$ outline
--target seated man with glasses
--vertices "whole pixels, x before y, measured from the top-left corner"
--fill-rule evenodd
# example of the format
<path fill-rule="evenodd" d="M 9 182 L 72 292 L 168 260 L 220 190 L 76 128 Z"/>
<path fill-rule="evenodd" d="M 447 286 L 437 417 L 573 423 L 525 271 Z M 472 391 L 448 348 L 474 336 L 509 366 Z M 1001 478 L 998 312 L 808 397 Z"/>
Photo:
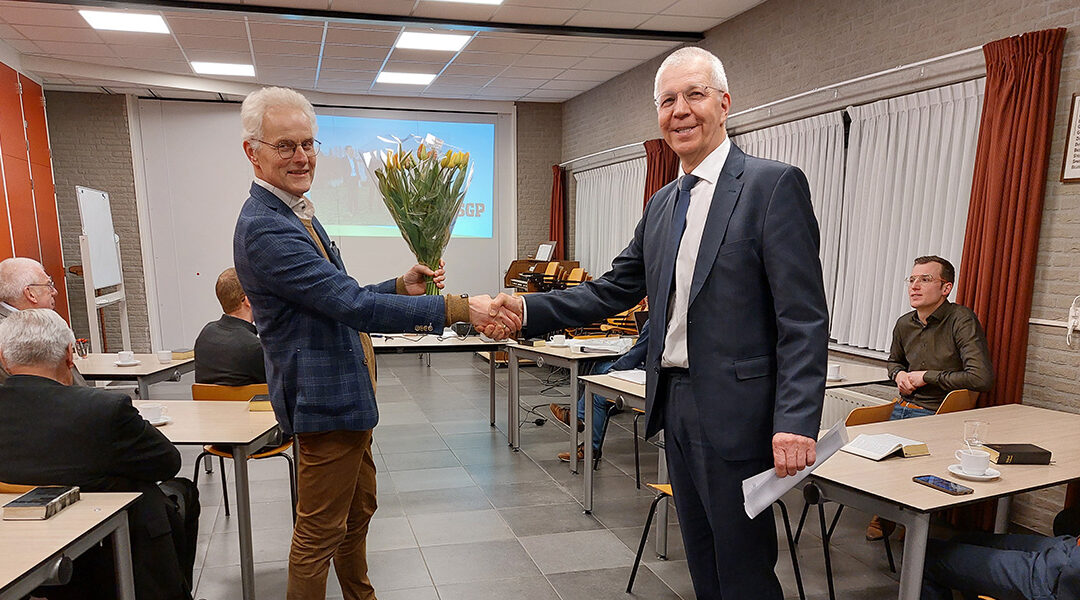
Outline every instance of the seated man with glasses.
<path fill-rule="evenodd" d="M 39 262 L 33 259 L 22 257 L 13 257 L 0 261 L 0 321 L 20 310 L 33 309 L 51 309 L 55 311 L 57 290 L 53 279 Z M 76 385 L 86 385 L 86 381 L 73 366 L 72 373 Z M 0 385 L 8 378 L 9 374 L 0 364 Z"/>
<path fill-rule="evenodd" d="M 947 298 L 954 285 L 955 269 L 949 261 L 937 256 L 923 256 L 915 259 L 911 274 L 905 281 L 910 304 L 914 310 L 900 317 L 894 327 L 888 367 L 889 376 L 896 384 L 900 397 L 891 416 L 892 420 L 932 415 L 937 411 L 946 395 L 953 390 L 966 389 L 975 392 L 986 392 L 992 388 L 994 379 L 985 333 L 975 314 L 970 308 L 949 302 Z M 893 524 L 875 517 L 867 528 L 866 537 L 872 541 L 882 538 L 886 530 L 891 530 Z"/>

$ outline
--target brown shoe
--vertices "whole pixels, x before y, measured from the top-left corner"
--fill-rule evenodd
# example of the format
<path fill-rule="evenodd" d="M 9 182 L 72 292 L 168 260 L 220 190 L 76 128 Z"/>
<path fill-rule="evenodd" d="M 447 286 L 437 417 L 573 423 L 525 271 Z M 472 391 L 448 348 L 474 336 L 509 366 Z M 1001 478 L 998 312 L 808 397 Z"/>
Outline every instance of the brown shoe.
<path fill-rule="evenodd" d="M 571 410 L 567 407 L 559 404 L 551 403 L 549 408 L 554 417 L 558 420 L 569 426 Z M 583 421 L 579 419 L 577 422 L 577 427 L 579 432 L 584 432 L 584 425 Z M 568 455 L 569 457 L 569 453 L 564 453 Z"/>
<path fill-rule="evenodd" d="M 896 526 L 894 522 L 881 518 L 875 515 L 867 526 L 866 533 L 866 539 L 869 541 L 878 541 L 884 538 L 886 534 L 890 534 L 895 530 Z"/>
<path fill-rule="evenodd" d="M 563 462 L 570 462 L 570 452 L 562 452 L 557 455 L 558 459 Z M 579 444 L 577 450 L 577 461 L 584 461 L 584 453 L 583 444 Z"/>

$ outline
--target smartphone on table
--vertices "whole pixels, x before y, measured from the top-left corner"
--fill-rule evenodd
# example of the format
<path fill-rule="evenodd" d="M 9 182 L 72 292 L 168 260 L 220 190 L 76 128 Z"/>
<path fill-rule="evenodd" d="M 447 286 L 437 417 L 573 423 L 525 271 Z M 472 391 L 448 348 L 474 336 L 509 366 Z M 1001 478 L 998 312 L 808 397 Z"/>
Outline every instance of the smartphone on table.
<path fill-rule="evenodd" d="M 934 475 L 920 475 L 912 478 L 915 482 L 938 490 L 953 495 L 964 495 L 973 493 L 973 489 Z"/>

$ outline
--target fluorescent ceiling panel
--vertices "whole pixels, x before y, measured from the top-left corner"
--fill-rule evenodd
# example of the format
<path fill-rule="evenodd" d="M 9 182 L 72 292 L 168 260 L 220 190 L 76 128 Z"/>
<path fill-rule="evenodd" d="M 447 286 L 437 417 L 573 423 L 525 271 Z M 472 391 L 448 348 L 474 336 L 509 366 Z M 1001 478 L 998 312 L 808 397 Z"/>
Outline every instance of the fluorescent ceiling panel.
<path fill-rule="evenodd" d="M 170 32 L 164 20 L 160 15 L 86 10 L 79 10 L 80 15 L 95 29 L 121 31 L 168 34 Z"/>
<path fill-rule="evenodd" d="M 385 71 L 378 74 L 375 82 L 380 83 L 416 85 L 429 85 L 435 78 L 436 74 L 390 72 Z"/>
<path fill-rule="evenodd" d="M 255 72 L 254 66 L 249 64 L 223 63 L 212 62 L 192 61 L 191 66 L 196 73 L 207 75 L 217 75 L 236 76 L 255 77 Z"/>
<path fill-rule="evenodd" d="M 459 34 L 444 34 L 406 31 L 401 34 L 395 44 L 396 48 L 455 52 L 461 50 L 468 42 L 472 36 Z"/>

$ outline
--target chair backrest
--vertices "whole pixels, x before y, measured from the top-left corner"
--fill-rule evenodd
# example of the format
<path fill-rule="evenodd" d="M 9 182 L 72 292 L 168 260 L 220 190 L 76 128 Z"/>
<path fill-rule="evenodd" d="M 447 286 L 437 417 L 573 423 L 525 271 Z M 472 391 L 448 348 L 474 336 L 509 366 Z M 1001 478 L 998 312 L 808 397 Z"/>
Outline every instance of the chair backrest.
<path fill-rule="evenodd" d="M 242 386 L 231 386 L 195 383 L 192 387 L 192 396 L 194 400 L 227 401 L 250 401 L 255 395 L 268 394 L 268 384 L 254 384 Z"/>
<path fill-rule="evenodd" d="M 958 411 L 969 410 L 975 407 L 979 393 L 964 389 L 959 389 L 948 393 L 942 402 L 935 414 L 945 414 Z"/>
<path fill-rule="evenodd" d="M 888 421 L 894 409 L 896 402 L 895 400 L 886 404 L 857 407 L 850 412 L 845 421 L 845 426 L 851 426 Z"/>
<path fill-rule="evenodd" d="M 548 263 L 544 272 L 545 275 L 553 276 L 556 274 L 559 267 L 559 263 L 557 261 L 553 261 Z"/>
<path fill-rule="evenodd" d="M 28 485 L 12 484 L 0 482 L 0 493 L 19 493 L 19 494 L 27 492 L 35 488 L 37 486 Z"/>

